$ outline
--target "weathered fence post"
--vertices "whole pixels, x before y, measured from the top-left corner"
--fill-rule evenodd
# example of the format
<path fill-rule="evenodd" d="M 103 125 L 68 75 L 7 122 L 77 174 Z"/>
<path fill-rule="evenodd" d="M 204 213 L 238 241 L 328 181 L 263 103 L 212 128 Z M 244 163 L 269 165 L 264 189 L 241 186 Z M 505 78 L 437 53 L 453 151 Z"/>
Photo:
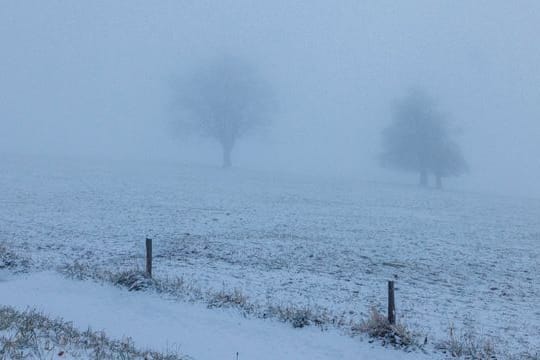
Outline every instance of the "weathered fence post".
<path fill-rule="evenodd" d="M 394 325 L 396 321 L 395 299 L 394 290 L 394 281 L 388 281 L 388 322 L 392 325 Z"/>
<path fill-rule="evenodd" d="M 148 238 L 146 238 L 146 273 L 148 277 L 152 278 L 152 239 Z"/>

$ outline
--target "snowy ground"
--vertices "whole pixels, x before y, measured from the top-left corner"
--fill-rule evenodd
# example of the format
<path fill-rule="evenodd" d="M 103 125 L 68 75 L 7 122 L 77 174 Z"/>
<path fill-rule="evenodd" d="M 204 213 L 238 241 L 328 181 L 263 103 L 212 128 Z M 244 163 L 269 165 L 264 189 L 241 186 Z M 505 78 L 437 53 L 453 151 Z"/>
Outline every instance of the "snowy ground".
<path fill-rule="evenodd" d="M 334 331 L 322 332 L 316 328 L 294 329 L 281 323 L 242 318 L 235 312 L 219 310 L 209 310 L 202 305 L 172 302 L 148 294 L 130 293 L 114 287 L 65 279 L 56 274 L 40 273 L 28 276 L 12 278 L 0 284 L 3 304 L 20 307 L 31 306 L 50 314 L 70 319 L 78 327 L 104 330 L 109 336 L 121 338 L 128 334 L 138 346 L 166 352 L 173 350 L 201 360 L 235 359 L 238 351 L 238 359 L 322 359 L 372 359 L 377 360 L 397 358 L 405 359 L 429 359 L 430 357 L 418 353 L 406 354 L 398 350 L 384 349 L 378 345 L 359 344 L 357 340 L 341 335 Z"/>
<path fill-rule="evenodd" d="M 323 181 L 304 177 L 270 176 L 254 172 L 162 164 L 146 165 L 80 163 L 76 165 L 54 162 L 46 164 L 22 159 L 6 161 L 0 175 L 0 240 L 33 258 L 32 271 L 48 269 L 77 260 L 87 262 L 101 269 L 130 268 L 141 265 L 146 235 L 154 238 L 155 276 L 183 276 L 204 289 L 240 288 L 253 302 L 321 306 L 354 319 L 365 317 L 371 305 L 384 305 L 387 279 L 396 279 L 398 314 L 411 328 L 424 332 L 433 340 L 445 338 L 451 322 L 458 328 L 494 337 L 498 345 L 516 352 L 537 352 L 540 347 L 540 236 L 540 201 L 446 191 L 425 191 L 412 187 L 361 182 Z"/>

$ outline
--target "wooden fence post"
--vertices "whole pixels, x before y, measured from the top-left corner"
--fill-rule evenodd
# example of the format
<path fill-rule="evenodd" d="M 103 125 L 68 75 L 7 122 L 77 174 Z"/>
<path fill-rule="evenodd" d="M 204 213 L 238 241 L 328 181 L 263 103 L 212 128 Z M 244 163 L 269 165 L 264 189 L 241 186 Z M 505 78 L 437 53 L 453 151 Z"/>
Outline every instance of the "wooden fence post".
<path fill-rule="evenodd" d="M 146 273 L 149 278 L 152 278 L 152 239 L 148 238 L 146 238 Z"/>
<path fill-rule="evenodd" d="M 394 290 L 394 281 L 388 281 L 388 322 L 392 325 L 394 325 L 396 321 L 395 299 Z"/>

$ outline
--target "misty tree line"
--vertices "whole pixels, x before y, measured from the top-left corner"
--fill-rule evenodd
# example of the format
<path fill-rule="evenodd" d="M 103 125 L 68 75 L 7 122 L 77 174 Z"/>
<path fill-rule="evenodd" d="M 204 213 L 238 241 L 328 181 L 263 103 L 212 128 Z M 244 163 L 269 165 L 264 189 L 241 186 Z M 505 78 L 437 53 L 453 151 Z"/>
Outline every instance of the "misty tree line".
<path fill-rule="evenodd" d="M 234 147 L 239 139 L 269 122 L 276 105 L 271 88 L 262 78 L 257 76 L 253 68 L 238 59 L 226 57 L 200 67 L 182 82 L 178 88 L 177 97 L 184 114 L 178 118 L 178 123 L 183 129 L 192 130 L 203 136 L 210 137 L 220 144 L 223 157 L 223 167 L 227 168 L 232 166 L 231 154 Z M 428 186 L 428 176 L 434 176 L 437 188 L 442 188 L 442 178 L 461 175 L 467 171 L 467 164 L 459 146 L 454 139 L 455 133 L 446 118 L 438 111 L 434 102 L 428 95 L 418 90 L 413 90 L 395 104 L 392 122 L 382 133 L 382 152 L 380 156 L 381 165 L 391 169 L 418 173 L 420 186 Z"/>

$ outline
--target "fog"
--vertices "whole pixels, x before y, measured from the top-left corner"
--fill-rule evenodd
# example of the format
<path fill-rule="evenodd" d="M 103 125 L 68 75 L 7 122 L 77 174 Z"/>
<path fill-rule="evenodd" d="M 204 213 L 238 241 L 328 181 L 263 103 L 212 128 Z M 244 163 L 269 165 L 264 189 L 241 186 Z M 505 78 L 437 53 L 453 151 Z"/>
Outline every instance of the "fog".
<path fill-rule="evenodd" d="M 467 175 L 447 181 L 447 188 L 540 197 L 540 24 L 540 3 L 536 1 L 337 1 L 164 1 L 2 1 L 0 5 L 0 69 L 0 155 L 5 158 L 15 154 L 102 158 L 191 163 L 220 166 L 219 146 L 208 139 L 184 136 L 175 126 L 175 81 L 199 63 L 223 54 L 232 54 L 252 64 L 272 86 L 278 103 L 269 129 L 239 141 L 234 150 L 234 167 L 414 184 L 417 175 L 403 175 L 380 168 L 378 158 L 381 151 L 381 132 L 392 117 L 391 104 L 412 88 L 421 88 L 433 96 L 441 110 L 461 129 L 460 143 L 471 170 Z"/>

